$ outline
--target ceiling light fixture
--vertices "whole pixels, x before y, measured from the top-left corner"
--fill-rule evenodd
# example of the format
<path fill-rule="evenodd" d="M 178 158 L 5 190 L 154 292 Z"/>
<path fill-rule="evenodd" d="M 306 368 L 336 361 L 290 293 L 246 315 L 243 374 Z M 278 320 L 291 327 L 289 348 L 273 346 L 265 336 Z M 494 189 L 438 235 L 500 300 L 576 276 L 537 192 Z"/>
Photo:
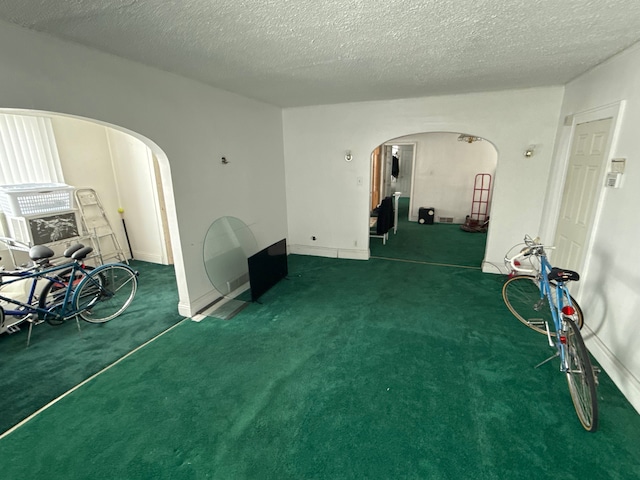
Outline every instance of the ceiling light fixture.
<path fill-rule="evenodd" d="M 475 136 L 464 134 L 460 134 L 457 139 L 459 141 L 469 143 L 473 143 L 477 141 L 481 141 L 484 139 L 483 138 Z"/>

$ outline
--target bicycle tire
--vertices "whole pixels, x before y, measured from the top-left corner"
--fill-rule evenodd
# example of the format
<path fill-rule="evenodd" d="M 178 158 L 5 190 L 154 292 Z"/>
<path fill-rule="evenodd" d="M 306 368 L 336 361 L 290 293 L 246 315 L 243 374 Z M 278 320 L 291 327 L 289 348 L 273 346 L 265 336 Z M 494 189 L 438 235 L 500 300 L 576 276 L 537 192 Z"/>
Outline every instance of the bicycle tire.
<path fill-rule="evenodd" d="M 581 423 L 587 431 L 593 432 L 597 430 L 599 418 L 595 377 L 589 354 L 579 330 L 573 320 L 565 317 L 566 333 L 566 346 L 567 368 L 566 375 L 569 389 L 576 412 Z"/>
<path fill-rule="evenodd" d="M 522 275 L 517 275 L 507 280 L 504 284 L 502 290 L 503 301 L 514 316 L 522 323 L 533 330 L 543 334 L 547 333 L 545 323 L 553 327 L 553 318 L 550 309 L 548 300 L 545 298 L 540 298 L 540 293 L 538 280 L 534 276 Z M 583 323 L 583 313 L 581 308 L 575 299 L 569 294 L 572 304 L 576 312 L 570 317 L 580 329 Z M 551 282 L 551 294 L 555 295 L 555 283 Z M 551 331 L 550 334 L 555 337 L 555 332 Z M 566 300 L 562 304 L 567 304 Z"/>
<path fill-rule="evenodd" d="M 137 289 L 137 273 L 127 266 L 122 264 L 108 264 L 97 268 L 87 275 L 80 283 L 74 293 L 73 304 L 81 318 L 90 323 L 104 323 L 116 317 L 126 310 L 135 296 Z"/>
<path fill-rule="evenodd" d="M 62 273 L 56 280 L 50 279 L 39 294 L 38 305 L 39 309 L 46 309 L 52 314 L 41 314 L 39 319 L 43 319 L 52 326 L 60 325 L 70 318 L 74 318 L 75 315 L 63 319 L 58 316 L 57 312 L 61 307 L 69 280 L 70 280 L 71 270 Z M 78 285 L 84 276 L 84 272 L 77 270 L 74 283 Z M 84 266 L 84 271 L 90 271 L 95 268 L 91 266 Z"/>

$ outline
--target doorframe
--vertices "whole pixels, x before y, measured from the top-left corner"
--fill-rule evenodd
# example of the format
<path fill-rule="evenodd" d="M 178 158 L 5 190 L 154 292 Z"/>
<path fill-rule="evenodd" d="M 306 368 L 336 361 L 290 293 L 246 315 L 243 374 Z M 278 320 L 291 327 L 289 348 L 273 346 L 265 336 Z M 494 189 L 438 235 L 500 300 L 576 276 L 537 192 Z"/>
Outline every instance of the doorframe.
<path fill-rule="evenodd" d="M 383 147 L 388 146 L 412 146 L 412 159 L 411 176 L 410 189 L 408 193 L 410 198 L 409 203 L 409 209 L 407 221 L 411 216 L 411 212 L 414 186 L 415 178 L 416 154 L 417 146 L 417 142 L 413 142 L 409 141 L 399 142 L 388 141 L 382 144 Z M 384 168 L 382 174 L 385 174 Z"/>
<path fill-rule="evenodd" d="M 555 197 L 551 199 L 554 209 L 545 209 L 550 213 L 545 230 L 548 232 L 547 239 L 555 239 L 556 235 L 565 184 L 567 179 L 569 162 L 577 125 L 594 121 L 611 118 L 612 121 L 604 156 L 605 167 L 602 172 L 600 180 L 600 190 L 597 196 L 594 216 L 589 226 L 582 265 L 579 272 L 584 280 L 588 277 L 588 273 L 595 235 L 599 223 L 606 191 L 605 182 L 606 175 L 618 143 L 621 127 L 621 122 L 624 111 L 625 100 L 594 108 L 565 117 L 565 126 L 570 119 L 570 131 L 566 137 L 561 152 L 557 157 L 561 160 L 556 170 L 561 173 L 556 180 L 549 183 L 549 193 Z M 580 286 L 576 284 L 572 293 L 577 294 Z"/>

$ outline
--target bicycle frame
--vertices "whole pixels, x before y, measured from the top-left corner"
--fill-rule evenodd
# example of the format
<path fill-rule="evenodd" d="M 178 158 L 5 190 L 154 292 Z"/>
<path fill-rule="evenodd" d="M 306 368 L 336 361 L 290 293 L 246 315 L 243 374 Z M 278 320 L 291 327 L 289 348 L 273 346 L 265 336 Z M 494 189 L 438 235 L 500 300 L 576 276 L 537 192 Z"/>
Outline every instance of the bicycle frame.
<path fill-rule="evenodd" d="M 562 322 L 563 318 L 564 312 L 567 307 L 574 308 L 571 301 L 571 297 L 565 283 L 561 280 L 554 280 L 553 284 L 549 281 L 548 276 L 552 269 L 552 265 L 548 261 L 544 246 L 534 243 L 521 251 L 521 253 L 508 260 L 514 271 L 529 274 L 533 274 L 537 279 L 540 292 L 540 306 L 546 299 L 550 308 L 553 321 L 553 326 L 555 334 L 555 342 L 552 338 L 551 332 L 547 323 L 546 330 L 549 346 L 557 348 L 557 354 L 544 361 L 535 367 L 538 367 L 556 357 L 560 356 L 560 371 L 567 372 L 569 368 L 566 351 L 566 329 Z M 534 255 L 538 258 L 540 265 L 539 270 L 533 270 L 525 269 L 515 266 L 519 257 Z M 555 303 L 553 294 L 555 292 Z"/>
<path fill-rule="evenodd" d="M 0 300 L 21 308 L 12 310 L 4 309 L 4 316 L 26 317 L 31 314 L 37 314 L 40 319 L 45 315 L 52 313 L 47 309 L 34 305 L 36 294 L 36 287 L 39 280 L 46 280 L 59 283 L 66 288 L 65 295 L 61 303 L 62 308 L 59 314 L 63 319 L 71 318 L 79 312 L 71 307 L 73 295 L 73 282 L 66 283 L 59 278 L 59 276 L 53 274 L 57 272 L 70 271 L 72 279 L 79 272 L 85 276 L 88 272 L 78 261 L 70 262 L 70 263 L 31 270 L 8 272 L 2 273 L 2 277 L 14 277 L 8 280 L 2 279 L 0 282 L 0 287 L 6 286 L 18 282 L 32 280 L 32 282 L 26 302 L 21 301 L 11 297 L 2 294 L 0 289 Z"/>
<path fill-rule="evenodd" d="M 563 281 L 555 281 L 555 285 L 552 285 L 548 278 L 548 275 L 552 267 L 543 251 L 539 256 L 541 266 L 541 270 L 539 274 L 539 283 L 541 295 L 541 299 L 546 296 L 551 312 L 554 324 L 554 330 L 556 334 L 556 340 L 553 341 L 547 326 L 547 335 L 550 346 L 557 348 L 561 363 L 561 371 L 566 372 L 569 367 L 566 358 L 566 338 L 564 335 L 565 328 L 562 323 L 563 309 L 567 306 L 572 307 L 571 302 L 571 297 L 565 284 Z M 555 288 L 555 305 L 552 295 L 552 288 Z M 567 305 L 563 305 L 565 297 L 567 300 Z"/>

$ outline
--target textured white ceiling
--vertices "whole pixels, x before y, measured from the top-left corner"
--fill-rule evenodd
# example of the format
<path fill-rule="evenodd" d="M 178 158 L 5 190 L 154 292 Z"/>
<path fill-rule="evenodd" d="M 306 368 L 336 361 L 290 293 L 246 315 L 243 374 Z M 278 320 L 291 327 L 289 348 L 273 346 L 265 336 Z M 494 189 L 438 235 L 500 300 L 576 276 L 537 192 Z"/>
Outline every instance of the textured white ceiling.
<path fill-rule="evenodd" d="M 640 39 L 640 0 L 230 0 L 0 0 L 1 19 L 198 80 L 224 89 L 280 106 L 294 106 L 413 97 L 455 93 L 563 84 Z"/>

